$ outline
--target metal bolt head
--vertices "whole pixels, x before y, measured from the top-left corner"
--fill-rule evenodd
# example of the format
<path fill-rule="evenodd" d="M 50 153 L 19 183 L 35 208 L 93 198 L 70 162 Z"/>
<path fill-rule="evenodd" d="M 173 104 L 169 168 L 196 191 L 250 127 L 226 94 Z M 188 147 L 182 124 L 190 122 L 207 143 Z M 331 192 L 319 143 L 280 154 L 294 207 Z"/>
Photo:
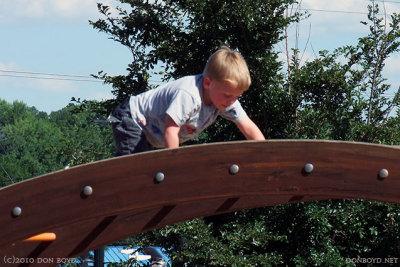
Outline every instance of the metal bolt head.
<path fill-rule="evenodd" d="M 234 164 L 232 165 L 231 165 L 229 169 L 229 173 L 233 175 L 238 173 L 239 171 L 239 166 L 235 164 Z"/>
<path fill-rule="evenodd" d="M 380 179 L 384 179 L 388 177 L 389 175 L 389 173 L 387 169 L 381 169 L 378 174 L 378 175 Z"/>
<path fill-rule="evenodd" d="M 22 213 L 22 209 L 19 207 L 17 206 L 13 208 L 12 213 L 13 216 L 16 217 L 20 216 Z"/>
<path fill-rule="evenodd" d="M 165 177 L 164 173 L 160 172 L 156 173 L 155 177 L 155 181 L 159 183 L 163 182 L 165 178 Z"/>
<path fill-rule="evenodd" d="M 312 163 L 307 163 L 306 165 L 305 163 L 304 170 L 307 174 L 308 174 L 314 171 L 314 167 Z"/>
<path fill-rule="evenodd" d="M 85 196 L 89 196 L 93 194 L 93 188 L 90 186 L 85 186 L 83 189 L 83 193 Z"/>

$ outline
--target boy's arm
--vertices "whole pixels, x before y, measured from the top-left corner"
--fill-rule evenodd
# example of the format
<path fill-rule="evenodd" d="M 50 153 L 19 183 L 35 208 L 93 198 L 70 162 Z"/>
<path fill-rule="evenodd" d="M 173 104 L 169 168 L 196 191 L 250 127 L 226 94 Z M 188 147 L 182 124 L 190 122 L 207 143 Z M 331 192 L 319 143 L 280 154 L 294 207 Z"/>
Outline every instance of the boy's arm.
<path fill-rule="evenodd" d="M 180 130 L 180 128 L 169 115 L 166 115 L 165 124 L 164 139 L 165 147 L 168 148 L 175 148 L 179 147 L 179 139 L 178 134 Z"/>
<path fill-rule="evenodd" d="M 249 140 L 265 140 L 265 138 L 263 134 L 255 123 L 247 116 L 246 117 L 246 118 L 236 123 L 237 126 L 244 136 Z"/>

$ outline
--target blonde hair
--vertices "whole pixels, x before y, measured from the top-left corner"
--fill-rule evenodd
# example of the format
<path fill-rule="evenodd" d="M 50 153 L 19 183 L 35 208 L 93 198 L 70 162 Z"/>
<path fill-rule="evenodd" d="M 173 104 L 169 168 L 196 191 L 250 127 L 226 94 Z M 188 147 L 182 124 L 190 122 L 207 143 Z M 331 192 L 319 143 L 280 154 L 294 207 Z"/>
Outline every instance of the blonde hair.
<path fill-rule="evenodd" d="M 221 46 L 217 51 L 210 56 L 207 62 L 203 72 L 203 77 L 209 77 L 213 80 L 222 81 L 227 81 L 235 84 L 238 89 L 245 91 L 249 88 L 251 84 L 251 80 L 249 71 L 246 62 L 240 53 L 232 50 L 226 46 Z"/>

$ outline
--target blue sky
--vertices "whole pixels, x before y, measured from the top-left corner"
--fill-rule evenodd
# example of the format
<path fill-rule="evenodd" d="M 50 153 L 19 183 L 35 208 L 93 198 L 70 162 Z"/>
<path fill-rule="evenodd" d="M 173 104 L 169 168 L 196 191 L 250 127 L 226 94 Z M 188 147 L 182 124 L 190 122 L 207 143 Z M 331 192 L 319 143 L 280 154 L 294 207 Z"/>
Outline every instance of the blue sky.
<path fill-rule="evenodd" d="M 0 98 L 10 102 L 17 100 L 21 101 L 42 111 L 50 112 L 60 109 L 70 103 L 71 97 L 86 99 L 104 99 L 112 96 L 110 92 L 111 88 L 94 79 L 87 77 L 102 70 L 110 74 L 124 73 L 127 65 L 130 61 L 130 55 L 127 49 L 108 39 L 106 35 L 98 32 L 90 26 L 88 20 L 96 20 L 98 16 L 96 1 L 82 0 L 78 1 L 72 0 L 1 0 L 0 5 L 0 33 L 1 37 L 0 48 L 0 75 L 8 75 L 38 77 L 34 73 L 65 74 L 83 76 L 79 77 L 39 76 L 51 79 L 40 79 L 0 76 Z M 72 81 L 77 79 L 90 80 L 92 81 Z M 61 78 L 66 80 L 56 80 L 52 78 Z"/>
<path fill-rule="evenodd" d="M 130 52 L 125 48 L 113 41 L 108 39 L 106 35 L 95 30 L 89 25 L 88 20 L 95 20 L 100 16 L 97 10 L 96 2 L 100 2 L 115 6 L 118 2 L 114 0 L 95 1 L 91 0 L 0 0 L 0 98 L 10 102 L 17 100 L 25 103 L 29 106 L 34 106 L 39 110 L 49 112 L 58 110 L 70 103 L 71 97 L 100 100 L 112 97 L 111 88 L 87 76 L 94 74 L 101 70 L 113 75 L 124 73 L 131 59 Z M 364 36 L 367 32 L 367 28 L 358 22 L 365 19 L 367 10 L 368 0 L 302 0 L 300 7 L 309 10 L 311 17 L 297 25 L 292 25 L 289 29 L 289 45 L 294 48 L 297 38 L 298 46 L 303 55 L 303 61 L 313 59 L 318 51 L 324 49 L 332 50 L 337 47 L 347 44 L 355 44 L 358 38 Z M 398 74 L 400 70 L 400 59 L 398 53 L 387 61 L 386 75 L 394 88 L 400 87 L 400 79 Z M 385 1 L 386 13 L 400 12 L 400 0 Z M 7 75 L 38 77 L 35 73 L 65 74 L 74 76 L 40 76 L 51 79 L 39 79 L 15 77 L 11 77 Z M 284 59 L 285 47 L 283 43 L 275 48 L 282 52 L 282 59 Z M 379 1 L 382 13 L 384 5 Z M 62 78 L 67 80 L 57 80 L 53 78 Z M 79 79 L 92 81 L 73 81 Z"/>

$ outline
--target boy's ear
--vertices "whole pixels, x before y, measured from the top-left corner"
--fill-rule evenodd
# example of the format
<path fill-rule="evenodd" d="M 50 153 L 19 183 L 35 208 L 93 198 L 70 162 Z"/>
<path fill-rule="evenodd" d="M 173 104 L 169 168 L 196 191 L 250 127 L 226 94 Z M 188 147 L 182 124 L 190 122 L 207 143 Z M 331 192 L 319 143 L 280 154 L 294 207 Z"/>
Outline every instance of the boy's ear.
<path fill-rule="evenodd" d="M 203 82 L 203 88 L 208 89 L 210 87 L 211 81 L 212 81 L 210 77 L 206 76 L 208 77 L 204 77 Z"/>

